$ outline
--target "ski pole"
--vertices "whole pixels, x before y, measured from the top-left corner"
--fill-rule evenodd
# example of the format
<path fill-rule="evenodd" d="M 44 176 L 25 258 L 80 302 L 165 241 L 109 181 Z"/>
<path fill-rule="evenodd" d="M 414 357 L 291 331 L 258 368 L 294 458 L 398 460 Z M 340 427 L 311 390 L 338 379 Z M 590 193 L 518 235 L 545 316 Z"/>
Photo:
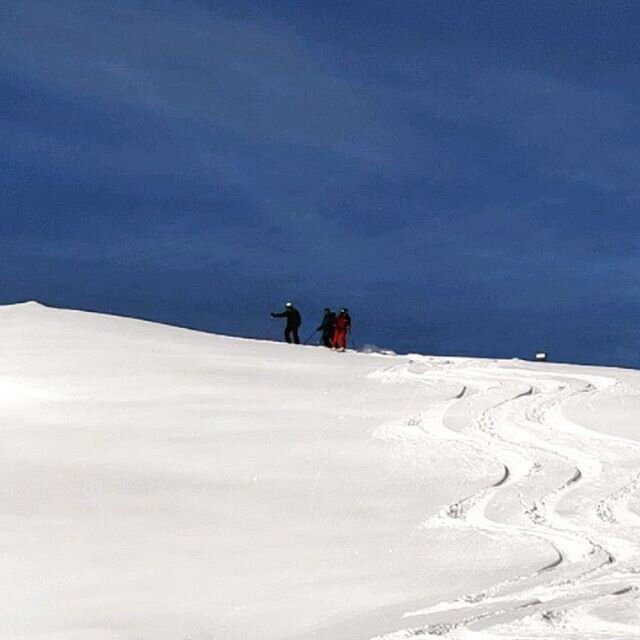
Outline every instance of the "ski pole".
<path fill-rule="evenodd" d="M 304 345 L 308 344 L 308 343 L 311 339 L 319 330 L 317 328 L 303 343 Z"/>

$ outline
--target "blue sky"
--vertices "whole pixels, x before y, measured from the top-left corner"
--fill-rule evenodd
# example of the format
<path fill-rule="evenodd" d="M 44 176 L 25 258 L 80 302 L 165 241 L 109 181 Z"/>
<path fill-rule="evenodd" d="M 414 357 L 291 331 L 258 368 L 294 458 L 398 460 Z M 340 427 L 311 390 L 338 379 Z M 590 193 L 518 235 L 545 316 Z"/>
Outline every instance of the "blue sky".
<path fill-rule="evenodd" d="M 557 360 L 638 366 L 640 153 L 640 5 L 631 1 L 581 2 L 273 1 L 0 0 L 0 236 L 1 302 L 35 299 L 50 304 L 118 313 L 237 335 L 278 338 L 282 327 L 267 315 L 291 298 L 302 310 L 304 338 L 316 327 L 324 305 L 351 307 L 356 340 L 406 351 L 524 358 L 544 348 Z"/>

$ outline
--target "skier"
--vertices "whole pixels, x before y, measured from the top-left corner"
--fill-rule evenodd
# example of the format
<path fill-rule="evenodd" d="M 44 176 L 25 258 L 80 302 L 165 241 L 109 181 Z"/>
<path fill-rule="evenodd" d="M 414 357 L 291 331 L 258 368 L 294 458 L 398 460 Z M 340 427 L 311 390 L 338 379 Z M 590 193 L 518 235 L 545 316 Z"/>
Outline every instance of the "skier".
<path fill-rule="evenodd" d="M 341 351 L 345 351 L 347 344 L 347 335 L 351 330 L 351 319 L 347 309 L 343 308 L 335 319 L 334 332 L 332 342 L 332 347 Z"/>
<path fill-rule="evenodd" d="M 291 302 L 287 302 L 284 311 L 277 313 L 272 313 L 270 314 L 272 318 L 286 318 L 287 322 L 285 327 L 284 336 L 287 343 L 291 343 L 293 338 L 293 342 L 296 344 L 300 344 L 298 330 L 302 323 L 301 316 L 298 310 L 293 305 Z"/>
<path fill-rule="evenodd" d="M 325 308 L 321 324 L 315 331 L 321 331 L 321 342 L 325 347 L 330 348 L 333 346 L 333 337 L 336 318 L 336 313 L 332 312 L 330 308 Z"/>

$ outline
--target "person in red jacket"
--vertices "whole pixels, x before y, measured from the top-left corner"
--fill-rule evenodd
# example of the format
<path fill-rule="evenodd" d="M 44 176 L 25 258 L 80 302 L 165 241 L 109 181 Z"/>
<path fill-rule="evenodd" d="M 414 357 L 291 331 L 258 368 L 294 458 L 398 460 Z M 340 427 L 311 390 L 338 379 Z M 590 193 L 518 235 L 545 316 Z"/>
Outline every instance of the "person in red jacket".
<path fill-rule="evenodd" d="M 347 346 L 347 336 L 351 329 L 351 319 L 347 309 L 343 308 L 336 318 L 334 326 L 334 331 L 332 343 L 333 348 L 341 351 L 345 351 Z"/>

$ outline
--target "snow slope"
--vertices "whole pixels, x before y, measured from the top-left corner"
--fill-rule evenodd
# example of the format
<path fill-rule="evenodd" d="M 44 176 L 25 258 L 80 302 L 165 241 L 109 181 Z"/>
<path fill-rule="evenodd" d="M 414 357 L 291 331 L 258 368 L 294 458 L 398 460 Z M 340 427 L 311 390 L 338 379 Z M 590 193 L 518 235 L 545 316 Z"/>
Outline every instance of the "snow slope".
<path fill-rule="evenodd" d="M 632 371 L 536 363 L 345 353 L 211 335 L 122 318 L 47 308 L 30 303 L 0 308 L 0 637 L 15 639 L 365 640 L 438 636 L 463 639 L 542 638 L 640 638 L 640 441 L 640 374 Z"/>

